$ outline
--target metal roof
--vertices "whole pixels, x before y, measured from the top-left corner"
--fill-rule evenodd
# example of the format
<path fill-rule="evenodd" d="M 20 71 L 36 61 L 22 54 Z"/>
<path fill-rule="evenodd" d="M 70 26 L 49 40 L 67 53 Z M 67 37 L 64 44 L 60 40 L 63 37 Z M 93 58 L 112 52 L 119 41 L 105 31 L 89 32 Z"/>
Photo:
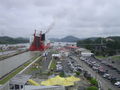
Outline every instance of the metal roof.
<path fill-rule="evenodd" d="M 31 75 L 19 74 L 17 75 L 10 80 L 10 84 L 14 84 L 23 85 L 30 79 Z"/>
<path fill-rule="evenodd" d="M 65 90 L 65 87 L 63 86 L 35 86 L 29 85 L 25 85 L 25 90 Z"/>

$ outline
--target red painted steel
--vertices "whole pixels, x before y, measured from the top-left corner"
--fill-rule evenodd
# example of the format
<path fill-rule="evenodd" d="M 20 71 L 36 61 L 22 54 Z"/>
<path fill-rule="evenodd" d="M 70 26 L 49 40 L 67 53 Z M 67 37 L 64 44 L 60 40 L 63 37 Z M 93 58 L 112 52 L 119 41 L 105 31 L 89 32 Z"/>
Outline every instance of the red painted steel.
<path fill-rule="evenodd" d="M 40 40 L 42 39 L 42 32 L 40 32 L 39 36 L 36 36 L 36 31 L 35 29 L 34 38 L 34 39 L 29 49 L 31 51 L 44 51 L 45 49 L 44 40 Z"/>

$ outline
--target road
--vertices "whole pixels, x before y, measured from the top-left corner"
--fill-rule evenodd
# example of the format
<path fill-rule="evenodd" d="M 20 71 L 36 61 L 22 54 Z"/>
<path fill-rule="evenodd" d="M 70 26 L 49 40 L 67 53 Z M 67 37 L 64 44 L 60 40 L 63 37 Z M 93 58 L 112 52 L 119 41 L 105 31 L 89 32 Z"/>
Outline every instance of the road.
<path fill-rule="evenodd" d="M 86 64 L 82 61 L 75 57 L 74 56 L 74 61 L 75 59 L 78 63 L 80 65 L 84 68 L 83 69 L 87 71 L 101 83 L 101 88 L 102 86 L 103 90 L 108 90 L 109 88 L 113 90 L 120 90 L 118 88 L 114 86 L 108 81 L 103 78 L 97 73 L 94 71 Z"/>
<path fill-rule="evenodd" d="M 48 54 L 44 59 L 42 62 L 42 67 L 41 68 L 42 72 L 46 72 L 44 71 L 48 70 L 48 68 L 49 64 L 52 59 L 52 53 L 50 52 L 48 52 Z"/>
<path fill-rule="evenodd" d="M 31 60 L 31 59 L 39 54 L 38 52 L 32 52 L 28 51 L 30 52 L 26 52 L 12 57 L 5 59 L 1 61 L 0 62 L 0 78 L 2 78 L 2 77 L 10 72 L 16 68 L 29 60 Z"/>

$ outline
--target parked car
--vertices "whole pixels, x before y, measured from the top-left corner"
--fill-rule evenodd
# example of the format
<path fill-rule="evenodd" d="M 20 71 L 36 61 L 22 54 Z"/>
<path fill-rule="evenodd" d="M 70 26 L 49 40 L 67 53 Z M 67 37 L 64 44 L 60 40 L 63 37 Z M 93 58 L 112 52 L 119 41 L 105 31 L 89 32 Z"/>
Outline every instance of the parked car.
<path fill-rule="evenodd" d="M 120 86 L 120 81 L 118 81 L 113 84 L 116 86 Z"/>
<path fill-rule="evenodd" d="M 84 77 L 88 78 L 86 79 L 91 79 L 92 78 L 91 74 L 90 74 L 86 71 L 85 70 Z"/>
<path fill-rule="evenodd" d="M 57 64 L 61 64 L 63 62 L 58 61 Z"/>
<path fill-rule="evenodd" d="M 105 73 L 103 76 L 104 78 L 108 78 L 110 75 L 111 74 Z"/>
<path fill-rule="evenodd" d="M 103 67 L 99 67 L 98 69 L 98 73 L 102 75 L 104 75 L 106 72 L 104 68 Z"/>
<path fill-rule="evenodd" d="M 63 70 L 62 66 L 58 66 L 56 69 L 58 70 L 56 71 L 59 71 Z"/>
<path fill-rule="evenodd" d="M 111 75 L 106 78 L 109 80 L 111 80 L 112 76 Z"/>
<path fill-rule="evenodd" d="M 118 70 L 116 70 L 118 74 L 120 74 L 120 70 L 116 69 Z"/>
<path fill-rule="evenodd" d="M 98 70 L 98 67 L 94 66 L 91 68 L 96 71 Z"/>
<path fill-rule="evenodd" d="M 113 77 L 112 77 L 110 81 L 113 85 L 115 82 L 117 82 L 117 78 Z"/>

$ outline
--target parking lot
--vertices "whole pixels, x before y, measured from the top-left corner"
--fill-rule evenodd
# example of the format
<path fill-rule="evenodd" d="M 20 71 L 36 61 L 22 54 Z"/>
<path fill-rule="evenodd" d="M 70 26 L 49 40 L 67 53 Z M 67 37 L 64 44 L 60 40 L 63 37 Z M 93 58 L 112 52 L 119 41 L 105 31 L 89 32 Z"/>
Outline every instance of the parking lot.
<path fill-rule="evenodd" d="M 63 72 L 67 75 L 72 75 L 76 72 L 82 72 L 83 69 L 82 68 L 79 64 L 76 63 L 78 62 L 69 57 L 68 57 L 64 60 L 58 61 L 56 65 L 56 70 L 59 71 L 65 71 Z"/>
<path fill-rule="evenodd" d="M 120 82 L 120 74 L 118 69 L 114 68 L 115 67 L 106 63 L 102 62 L 99 60 L 93 57 L 81 57 L 79 61 L 81 61 L 81 62 L 83 66 L 84 68 L 85 66 L 84 65 L 85 63 L 88 67 L 89 68 L 93 69 L 91 70 L 93 71 L 89 70 L 89 72 L 95 71 L 94 72 L 96 73 L 95 77 L 103 83 L 103 82 L 107 82 L 108 83 L 105 83 L 109 85 L 107 86 L 113 90 L 119 90 L 120 85 L 119 80 Z M 100 78 L 104 79 L 105 80 L 100 80 L 101 79 Z M 103 84 L 101 85 L 105 86 Z"/>
<path fill-rule="evenodd" d="M 119 90 L 119 86 L 120 74 L 118 70 L 112 66 L 106 63 L 102 62 L 99 60 L 93 57 L 83 57 L 79 58 L 79 56 L 77 56 L 74 54 L 73 54 L 68 57 L 64 59 L 66 60 L 61 60 L 57 62 L 56 69 L 58 71 L 62 71 L 67 75 L 73 75 L 76 73 L 74 72 L 79 72 L 83 74 L 85 74 L 86 71 L 88 74 L 88 76 L 91 76 L 97 79 L 100 83 L 101 88 L 103 88 L 100 90 L 106 90 L 110 89 L 115 90 Z"/>

